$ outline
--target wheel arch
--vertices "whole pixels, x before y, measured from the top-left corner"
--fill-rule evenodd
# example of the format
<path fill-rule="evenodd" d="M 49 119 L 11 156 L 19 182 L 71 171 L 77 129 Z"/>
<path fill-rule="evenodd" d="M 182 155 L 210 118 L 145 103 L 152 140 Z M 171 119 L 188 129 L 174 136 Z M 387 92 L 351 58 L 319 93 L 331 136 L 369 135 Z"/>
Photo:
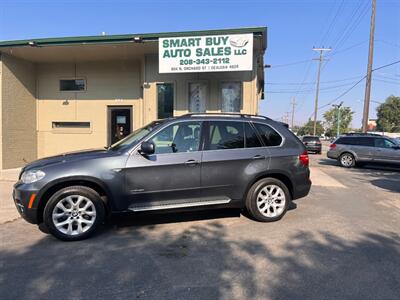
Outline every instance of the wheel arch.
<path fill-rule="evenodd" d="M 103 182 L 95 178 L 83 176 L 79 176 L 75 177 L 71 177 L 59 179 L 52 182 L 44 187 L 41 192 L 38 196 L 39 201 L 37 211 L 37 216 L 38 224 L 43 223 L 43 217 L 44 209 L 48 201 L 53 194 L 59 190 L 66 187 L 73 186 L 82 186 L 90 188 L 97 192 L 102 200 L 103 201 L 106 212 L 110 212 L 112 209 L 111 198 L 111 193 Z"/>
<path fill-rule="evenodd" d="M 294 193 L 294 187 L 293 182 L 290 176 L 290 175 L 280 171 L 273 171 L 271 170 L 270 172 L 262 173 L 257 176 L 248 184 L 245 195 L 244 195 L 243 199 L 246 199 L 248 193 L 251 187 L 258 181 L 265 178 L 274 178 L 279 180 L 283 182 L 289 190 L 291 198 L 293 199 Z"/>

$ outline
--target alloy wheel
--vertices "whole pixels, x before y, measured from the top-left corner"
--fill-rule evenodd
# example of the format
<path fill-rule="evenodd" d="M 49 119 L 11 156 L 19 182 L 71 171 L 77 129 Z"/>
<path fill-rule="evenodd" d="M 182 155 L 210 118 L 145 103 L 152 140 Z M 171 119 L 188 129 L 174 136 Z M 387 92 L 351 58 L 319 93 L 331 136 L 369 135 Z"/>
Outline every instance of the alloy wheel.
<path fill-rule="evenodd" d="M 267 185 L 261 189 L 257 196 L 257 207 L 260 213 L 269 218 L 274 217 L 280 216 L 284 212 L 286 203 L 286 197 L 284 192 L 281 187 L 276 185 L 272 184 L 271 185 Z"/>
<path fill-rule="evenodd" d="M 342 155 L 341 159 L 341 163 L 343 166 L 348 167 L 352 166 L 353 162 L 353 157 L 349 154 L 346 154 Z"/>
<path fill-rule="evenodd" d="M 70 195 L 60 200 L 55 206 L 52 213 L 52 218 L 55 228 L 59 231 L 64 234 L 73 236 L 81 234 L 87 231 L 92 227 L 95 222 L 96 216 L 96 209 L 94 203 L 89 199 L 81 195 Z"/>

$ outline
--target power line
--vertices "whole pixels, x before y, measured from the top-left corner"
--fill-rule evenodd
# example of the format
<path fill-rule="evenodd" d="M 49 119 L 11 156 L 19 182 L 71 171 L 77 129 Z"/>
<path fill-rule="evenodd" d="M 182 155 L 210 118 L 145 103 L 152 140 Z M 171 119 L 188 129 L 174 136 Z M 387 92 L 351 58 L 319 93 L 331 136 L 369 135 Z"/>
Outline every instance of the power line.
<path fill-rule="evenodd" d="M 332 104 L 348 93 L 353 89 L 368 76 L 366 75 L 365 75 L 352 86 L 348 89 L 342 93 L 337 97 L 328 103 L 324 105 L 319 107 L 319 109 L 323 108 Z M 371 70 L 373 71 L 371 72 L 394 65 L 400 63 L 400 60 L 399 60 L 376 68 Z"/>
<path fill-rule="evenodd" d="M 271 68 L 277 68 L 290 66 L 294 65 L 303 64 L 311 61 L 313 59 L 306 59 L 308 60 L 303 60 L 295 62 L 284 64 L 273 65 L 272 63 Z"/>

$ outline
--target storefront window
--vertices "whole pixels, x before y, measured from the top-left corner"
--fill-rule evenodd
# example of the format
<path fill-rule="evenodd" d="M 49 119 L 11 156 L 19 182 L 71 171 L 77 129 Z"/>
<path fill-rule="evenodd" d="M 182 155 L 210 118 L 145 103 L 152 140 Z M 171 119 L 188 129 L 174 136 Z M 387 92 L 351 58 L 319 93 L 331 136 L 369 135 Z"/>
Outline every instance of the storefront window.
<path fill-rule="evenodd" d="M 241 83 L 239 82 L 223 82 L 221 84 L 222 106 L 222 112 L 240 112 L 240 110 L 242 99 L 242 94 Z"/>
<path fill-rule="evenodd" d="M 207 83 L 203 82 L 191 82 L 193 83 L 189 83 L 189 111 L 192 112 L 206 112 L 206 105 L 208 89 Z"/>
<path fill-rule="evenodd" d="M 158 119 L 162 119 L 166 118 L 173 117 L 174 105 L 174 85 L 171 83 L 164 83 L 160 84 L 157 84 L 158 109 Z"/>

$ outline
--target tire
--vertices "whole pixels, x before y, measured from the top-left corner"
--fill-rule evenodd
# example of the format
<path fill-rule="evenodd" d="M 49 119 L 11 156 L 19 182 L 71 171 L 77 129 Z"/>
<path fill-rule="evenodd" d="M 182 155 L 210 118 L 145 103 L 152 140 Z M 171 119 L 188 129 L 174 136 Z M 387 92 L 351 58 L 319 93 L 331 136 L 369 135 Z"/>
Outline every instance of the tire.
<path fill-rule="evenodd" d="M 354 167 L 356 163 L 355 158 L 351 153 L 346 152 L 342 154 L 341 154 L 339 158 L 339 163 L 340 163 L 342 167 L 349 168 L 350 168 Z"/>
<path fill-rule="evenodd" d="M 258 221 L 265 222 L 271 222 L 279 220 L 284 216 L 288 209 L 291 198 L 290 192 L 285 184 L 279 180 L 274 178 L 263 178 L 252 185 L 248 193 L 246 200 L 246 207 L 251 217 Z M 279 193 L 274 200 L 273 195 Z M 279 206 L 274 206 L 277 204 L 282 204 Z"/>
<path fill-rule="evenodd" d="M 103 221 L 105 213 L 105 207 L 100 197 L 97 192 L 90 188 L 82 186 L 70 186 L 62 189 L 54 193 L 46 204 L 44 211 L 44 222 L 50 233 L 57 238 L 64 241 L 76 241 L 85 239 L 92 235 Z"/>

